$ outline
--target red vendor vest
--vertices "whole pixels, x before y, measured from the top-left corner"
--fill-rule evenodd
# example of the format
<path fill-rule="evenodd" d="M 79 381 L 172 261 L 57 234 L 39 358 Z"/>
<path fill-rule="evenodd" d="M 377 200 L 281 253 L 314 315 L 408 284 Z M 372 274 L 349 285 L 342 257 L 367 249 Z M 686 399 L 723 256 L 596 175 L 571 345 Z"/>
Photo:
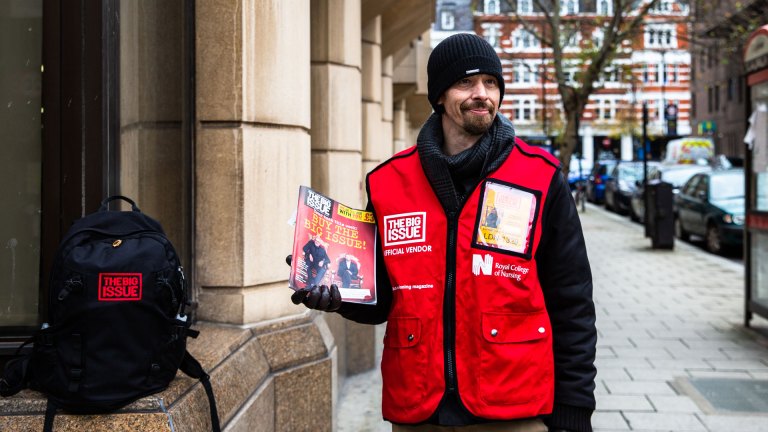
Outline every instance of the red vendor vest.
<path fill-rule="evenodd" d="M 415 147 L 399 153 L 370 173 L 367 180 L 370 198 L 375 211 L 385 263 L 393 288 L 393 301 L 387 324 L 382 362 L 383 388 L 383 416 L 392 422 L 409 424 L 426 421 L 435 411 L 446 392 L 456 392 L 469 412 L 478 417 L 501 420 L 532 417 L 552 412 L 554 391 L 554 369 L 551 328 L 534 259 L 541 235 L 542 212 L 550 184 L 558 163 L 554 157 L 517 139 L 513 150 L 498 170 L 482 181 L 470 195 L 457 217 L 449 219 L 425 176 Z"/>

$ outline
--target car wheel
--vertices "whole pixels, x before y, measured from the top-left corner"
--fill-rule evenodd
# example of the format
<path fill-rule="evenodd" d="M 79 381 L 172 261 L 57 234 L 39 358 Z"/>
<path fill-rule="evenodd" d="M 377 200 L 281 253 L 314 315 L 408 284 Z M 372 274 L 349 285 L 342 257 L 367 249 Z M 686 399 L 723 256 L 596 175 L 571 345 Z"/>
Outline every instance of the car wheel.
<path fill-rule="evenodd" d="M 707 250 L 715 254 L 720 254 L 722 251 L 722 244 L 719 232 L 716 226 L 712 224 L 707 226 L 706 235 L 705 241 Z"/>
<path fill-rule="evenodd" d="M 690 237 L 690 236 L 685 230 L 683 227 L 679 217 L 675 219 L 675 231 L 676 237 L 684 241 L 688 241 Z"/>

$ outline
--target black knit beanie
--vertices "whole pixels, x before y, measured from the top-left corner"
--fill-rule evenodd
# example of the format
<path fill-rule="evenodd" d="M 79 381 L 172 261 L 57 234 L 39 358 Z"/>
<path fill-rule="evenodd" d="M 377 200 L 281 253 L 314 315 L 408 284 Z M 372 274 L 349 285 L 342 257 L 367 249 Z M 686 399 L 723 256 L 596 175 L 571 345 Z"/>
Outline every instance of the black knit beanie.
<path fill-rule="evenodd" d="M 501 63 L 499 58 L 493 47 L 483 38 L 475 34 L 465 33 L 460 33 L 451 36 L 440 42 L 433 50 L 429 57 L 427 66 L 428 82 L 428 99 L 435 111 L 441 113 L 442 107 L 438 108 L 438 100 L 445 91 L 461 78 L 477 74 L 487 74 L 496 77 L 500 91 L 499 106 L 504 95 L 504 82 Z"/>

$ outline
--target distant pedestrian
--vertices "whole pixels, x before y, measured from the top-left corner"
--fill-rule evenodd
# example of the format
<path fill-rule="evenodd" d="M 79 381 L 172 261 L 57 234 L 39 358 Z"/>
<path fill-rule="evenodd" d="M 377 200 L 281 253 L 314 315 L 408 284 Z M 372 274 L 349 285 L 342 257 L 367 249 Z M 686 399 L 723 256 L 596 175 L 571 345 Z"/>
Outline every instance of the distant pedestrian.
<path fill-rule="evenodd" d="M 387 321 L 382 362 L 384 418 L 393 423 L 393 431 L 592 431 L 591 415 L 595 407 L 594 391 L 596 335 L 591 273 L 579 218 L 558 161 L 549 154 L 516 138 L 511 122 L 497 113 L 505 93 L 502 66 L 494 49 L 484 39 L 472 34 L 457 34 L 437 44 L 428 61 L 428 98 L 435 111 L 422 128 L 415 146 L 402 151 L 373 170 L 367 177 L 369 205 L 377 220 L 380 238 L 376 266 L 377 305 L 342 303 L 337 286 L 316 286 L 294 292 L 292 300 L 312 308 L 336 312 L 353 321 L 375 324 Z M 489 231 L 480 221 L 492 206 L 504 215 L 504 223 Z M 411 227 L 406 234 L 399 226 Z"/>

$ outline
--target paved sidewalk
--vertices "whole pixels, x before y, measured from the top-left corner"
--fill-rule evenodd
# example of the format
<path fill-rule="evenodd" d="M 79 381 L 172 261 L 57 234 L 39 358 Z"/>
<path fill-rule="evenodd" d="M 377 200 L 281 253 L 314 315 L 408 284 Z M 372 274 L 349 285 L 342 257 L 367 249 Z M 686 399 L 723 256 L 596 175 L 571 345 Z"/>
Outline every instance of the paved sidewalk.
<path fill-rule="evenodd" d="M 602 432 L 627 431 L 660 432 L 731 432 L 768 431 L 768 409 L 756 414 L 742 412 L 750 405 L 768 405 L 768 381 L 762 388 L 755 385 L 757 380 L 768 380 L 768 345 L 766 339 L 743 327 L 744 266 L 735 260 L 712 255 L 693 245 L 676 240 L 674 250 L 652 250 L 649 239 L 643 236 L 643 227 L 590 204 L 582 218 L 594 279 L 599 334 L 597 358 L 597 410 L 593 417 L 594 430 Z M 348 378 L 341 392 L 338 413 L 338 432 L 381 432 L 390 430 L 389 424 L 381 420 L 380 407 L 381 381 L 379 371 L 375 370 Z M 741 393 L 724 394 L 725 384 L 734 382 L 758 388 L 758 393 L 745 393 L 747 403 L 739 405 Z M 706 390 L 720 395 L 719 402 L 730 402 L 730 409 L 723 409 L 721 403 L 711 403 L 696 390 L 692 382 L 708 384 Z M 765 320 L 754 319 L 753 326 L 768 329 Z M 379 356 L 383 328 L 377 333 Z"/>

